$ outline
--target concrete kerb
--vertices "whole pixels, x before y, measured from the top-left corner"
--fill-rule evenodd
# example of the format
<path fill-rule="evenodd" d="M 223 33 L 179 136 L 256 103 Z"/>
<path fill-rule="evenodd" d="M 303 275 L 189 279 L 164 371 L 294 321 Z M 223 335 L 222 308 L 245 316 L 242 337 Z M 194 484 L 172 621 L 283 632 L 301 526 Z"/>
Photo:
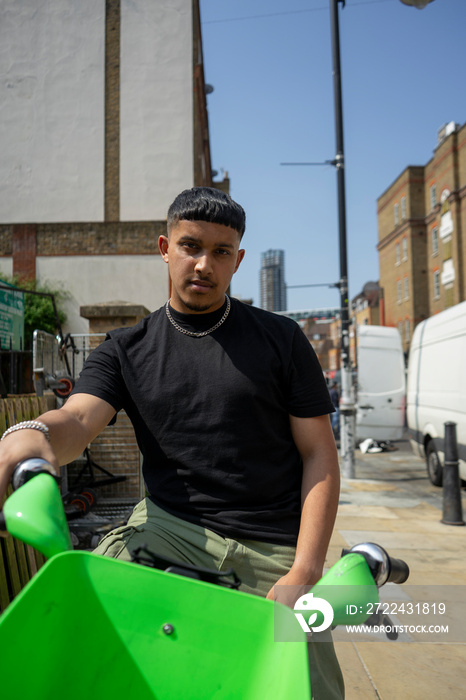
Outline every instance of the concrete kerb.
<path fill-rule="evenodd" d="M 342 479 L 339 509 L 327 559 L 328 567 L 339 559 L 342 548 L 366 541 L 378 542 L 393 556 L 404 559 L 410 567 L 410 578 L 406 585 L 423 586 L 465 586 L 466 597 L 466 527 L 446 525 L 442 523 L 442 489 L 432 486 L 428 480 L 424 461 L 411 454 L 408 443 L 402 442 L 395 451 L 371 454 L 356 453 L 355 479 Z M 466 645 L 457 643 L 419 643 L 389 642 L 335 642 L 346 683 L 346 700 L 391 700 L 396 697 L 417 700 L 466 697 L 464 686 L 464 665 L 466 661 Z M 463 508 L 466 508 L 466 490 L 461 489 Z"/>

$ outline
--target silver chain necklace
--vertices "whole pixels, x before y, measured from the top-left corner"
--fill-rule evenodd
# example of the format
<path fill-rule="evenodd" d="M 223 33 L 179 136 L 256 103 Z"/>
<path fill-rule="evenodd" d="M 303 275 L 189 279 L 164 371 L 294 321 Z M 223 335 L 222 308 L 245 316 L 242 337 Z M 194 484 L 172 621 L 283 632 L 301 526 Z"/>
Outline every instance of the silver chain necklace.
<path fill-rule="evenodd" d="M 199 332 L 189 331 L 180 326 L 173 318 L 170 311 L 169 304 L 170 300 L 167 301 L 165 306 L 166 314 L 171 324 L 180 332 L 186 335 L 193 337 L 203 337 L 211 333 L 221 326 L 225 321 L 229 314 L 231 306 L 230 298 L 225 294 L 226 299 L 227 303 L 226 309 L 222 317 L 214 326 L 209 329 L 205 331 Z"/>

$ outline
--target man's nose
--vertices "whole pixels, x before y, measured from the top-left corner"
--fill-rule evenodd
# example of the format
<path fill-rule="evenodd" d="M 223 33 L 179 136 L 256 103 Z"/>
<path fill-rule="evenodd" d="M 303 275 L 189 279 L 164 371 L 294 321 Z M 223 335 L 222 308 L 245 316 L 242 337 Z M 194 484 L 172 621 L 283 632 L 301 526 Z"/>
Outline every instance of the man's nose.
<path fill-rule="evenodd" d="M 202 253 L 197 257 L 196 261 L 195 270 L 198 272 L 202 272 L 203 274 L 207 274 L 211 272 L 212 268 L 210 257 L 208 253 Z"/>

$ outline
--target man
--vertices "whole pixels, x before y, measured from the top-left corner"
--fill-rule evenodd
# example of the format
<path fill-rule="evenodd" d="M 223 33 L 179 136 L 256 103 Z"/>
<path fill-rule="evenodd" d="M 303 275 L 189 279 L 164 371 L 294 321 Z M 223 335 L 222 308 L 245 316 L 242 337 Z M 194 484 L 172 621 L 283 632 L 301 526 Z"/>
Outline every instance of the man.
<path fill-rule="evenodd" d="M 70 463 L 99 434 L 122 407 L 133 422 L 144 463 L 143 470 L 148 496 L 137 505 L 126 526 L 106 535 L 95 552 L 125 559 L 143 542 L 152 550 L 173 559 L 219 570 L 232 566 L 242 581 L 241 590 L 288 602 L 287 590 L 310 586 L 320 579 L 337 509 L 339 490 L 339 468 L 329 417 L 333 409 L 319 363 L 307 339 L 293 321 L 229 299 L 226 291 L 245 254 L 240 245 L 245 228 L 245 211 L 226 194 L 213 188 L 194 188 L 180 193 L 168 211 L 167 234 L 159 238 L 160 253 L 169 267 L 172 299 L 133 328 L 112 331 L 90 356 L 71 397 L 61 409 L 44 414 L 36 425 L 19 426 L 1 442 L 0 459 L 4 485 L 15 464 L 28 457 L 40 455 L 55 465 Z M 323 700 L 343 697 L 341 675 L 331 643 L 309 644 L 314 697 Z"/>

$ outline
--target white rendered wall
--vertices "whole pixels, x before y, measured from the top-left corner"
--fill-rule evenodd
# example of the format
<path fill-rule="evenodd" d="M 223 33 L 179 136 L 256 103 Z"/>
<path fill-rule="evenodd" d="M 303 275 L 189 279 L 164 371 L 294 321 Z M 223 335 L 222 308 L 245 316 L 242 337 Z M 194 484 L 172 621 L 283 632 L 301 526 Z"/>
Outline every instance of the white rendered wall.
<path fill-rule="evenodd" d="M 105 0 L 0 0 L 0 223 L 21 223 L 102 221 L 104 214 L 104 126 Z M 170 203 L 181 190 L 193 186 L 193 88 L 192 65 L 192 0 L 121 0 L 120 125 L 120 219 L 126 221 L 164 219 Z"/>
<path fill-rule="evenodd" d="M 13 258 L 9 257 L 1 258 L 0 256 L 0 278 L 8 277 L 9 278 L 13 277 Z"/>
<path fill-rule="evenodd" d="M 95 256 L 67 256 L 41 257 L 37 258 L 37 277 L 39 284 L 48 282 L 52 288 L 61 286 L 71 294 L 65 305 L 67 315 L 66 332 L 81 333 L 88 333 L 88 321 L 79 316 L 79 306 L 114 301 L 130 302 L 144 305 L 151 313 L 167 301 L 169 288 L 168 267 L 159 255 Z"/>
<path fill-rule="evenodd" d="M 101 221 L 103 217 L 104 120 L 104 62 L 105 0 L 49 0 L 43 3 L 36 0 L 1 0 L 0 7 L 0 223 L 32 223 L 74 221 Z"/>
<path fill-rule="evenodd" d="M 121 0 L 121 41 L 120 186 L 120 215 L 122 221 L 139 220 L 163 220 L 172 201 L 181 190 L 193 186 L 193 89 L 192 66 L 192 15 L 191 0 L 171 0 L 167 2 Z"/>

